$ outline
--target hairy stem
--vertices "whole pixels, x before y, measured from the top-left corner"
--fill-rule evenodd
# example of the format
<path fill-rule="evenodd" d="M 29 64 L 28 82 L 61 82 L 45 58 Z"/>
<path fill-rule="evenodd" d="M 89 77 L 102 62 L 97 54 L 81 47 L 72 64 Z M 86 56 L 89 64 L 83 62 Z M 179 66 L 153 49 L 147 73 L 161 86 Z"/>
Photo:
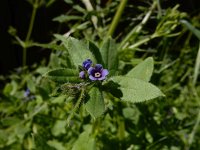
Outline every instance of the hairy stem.
<path fill-rule="evenodd" d="M 81 92 L 80 96 L 75 105 L 67 120 L 68 127 L 70 124 L 70 122 L 73 117 L 75 114 L 75 113 L 79 107 L 82 100 L 83 100 L 85 92 L 85 91 L 84 87 L 81 91 Z"/>

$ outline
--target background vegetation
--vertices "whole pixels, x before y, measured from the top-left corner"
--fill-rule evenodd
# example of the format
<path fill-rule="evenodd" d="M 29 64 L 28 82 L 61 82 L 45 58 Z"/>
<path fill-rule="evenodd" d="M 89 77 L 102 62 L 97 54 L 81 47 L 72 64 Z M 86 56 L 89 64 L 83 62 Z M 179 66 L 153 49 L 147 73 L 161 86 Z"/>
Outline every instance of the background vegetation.
<path fill-rule="evenodd" d="M 80 1 L 64 0 L 62 4 L 68 8 L 61 14 L 53 16 L 50 20 L 60 25 L 55 31 L 55 26 L 49 29 L 48 34 L 49 42 L 37 40 L 33 38 L 35 34 L 34 27 L 35 24 L 40 24 L 37 19 L 40 15 L 38 12 L 41 8 L 47 10 L 58 3 L 54 0 L 47 1 L 43 0 L 27 0 L 25 4 L 32 9 L 30 16 L 29 26 L 26 32 L 21 33 L 16 26 L 10 26 L 8 31 L 12 38 L 14 46 L 21 51 L 21 64 L 19 68 L 13 69 L 9 75 L 0 77 L 3 84 L 0 93 L 0 149 L 11 149 L 15 150 L 19 149 L 54 149 L 61 150 L 72 149 L 76 150 L 81 149 L 114 149 L 141 150 L 145 149 L 160 150 L 195 150 L 199 149 L 200 143 L 200 108 L 200 89 L 198 75 L 199 77 L 200 55 L 200 21 L 199 1 L 172 2 L 169 0 L 142 0 L 130 1 L 124 0 L 92 1 L 84 0 Z M 71 36 L 83 40 L 88 40 L 94 42 L 97 47 L 101 47 L 105 38 L 111 36 L 117 45 L 116 51 L 118 51 L 119 65 L 119 74 L 125 74 L 137 64 L 149 56 L 153 57 L 155 61 L 154 72 L 151 82 L 158 86 L 167 97 L 143 103 L 130 104 L 114 99 L 107 101 L 107 108 L 105 114 L 94 121 L 81 106 L 72 119 L 69 127 L 66 121 L 73 107 L 73 102 L 71 102 L 68 93 L 61 95 L 54 94 L 56 84 L 45 79 L 42 76 L 45 72 L 51 69 L 70 66 L 70 61 L 67 52 L 55 34 L 60 34 L 66 37 Z M 35 50 L 50 54 L 43 59 L 28 66 L 27 61 L 31 56 L 26 54 Z M 30 94 L 24 95 L 28 87 Z M 188 9 L 190 5 L 188 4 L 193 4 L 192 9 Z M 37 32 L 38 37 L 41 34 Z"/>

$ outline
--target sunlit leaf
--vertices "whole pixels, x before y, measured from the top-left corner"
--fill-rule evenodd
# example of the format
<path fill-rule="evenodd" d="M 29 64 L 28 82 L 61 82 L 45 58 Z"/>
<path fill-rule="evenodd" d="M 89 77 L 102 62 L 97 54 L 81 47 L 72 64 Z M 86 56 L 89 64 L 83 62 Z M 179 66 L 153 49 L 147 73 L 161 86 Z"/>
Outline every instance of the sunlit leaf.
<path fill-rule="evenodd" d="M 94 137 L 91 136 L 90 132 L 91 128 L 87 128 L 87 130 L 80 134 L 77 140 L 74 144 L 72 150 L 96 150 L 96 143 Z"/>
<path fill-rule="evenodd" d="M 57 120 L 51 130 L 51 131 L 54 136 L 58 136 L 58 135 L 66 133 L 66 129 L 65 128 L 67 124 L 67 121 L 65 120 Z"/>
<path fill-rule="evenodd" d="M 48 145 L 56 149 L 57 150 L 66 150 L 66 147 L 64 147 L 62 142 L 55 140 L 50 140 L 46 143 L 48 143 Z"/>
<path fill-rule="evenodd" d="M 141 102 L 149 100 L 156 98 L 160 96 L 164 96 L 164 95 L 157 87 L 152 84 L 139 79 L 127 77 L 117 76 L 116 76 L 112 78 L 112 80 L 120 85 L 119 90 L 120 88 L 123 94 L 122 100 L 134 103 L 137 102 Z"/>
<path fill-rule="evenodd" d="M 70 57 L 72 60 L 75 66 L 78 67 L 78 65 L 82 65 L 83 61 L 85 61 L 87 59 L 91 59 L 94 63 L 96 62 L 93 55 L 89 50 L 88 48 L 87 50 L 87 44 L 82 41 L 80 41 L 74 38 L 70 37 L 67 38 L 63 36 L 57 34 L 53 36 L 57 37 L 56 38 L 62 41 L 64 45 L 67 49 L 69 53 Z"/>
<path fill-rule="evenodd" d="M 152 75 L 154 66 L 153 65 L 153 59 L 154 58 L 150 57 L 144 60 L 144 61 L 140 63 L 126 74 L 127 77 L 130 77 L 140 79 L 145 81 L 149 81 Z"/>

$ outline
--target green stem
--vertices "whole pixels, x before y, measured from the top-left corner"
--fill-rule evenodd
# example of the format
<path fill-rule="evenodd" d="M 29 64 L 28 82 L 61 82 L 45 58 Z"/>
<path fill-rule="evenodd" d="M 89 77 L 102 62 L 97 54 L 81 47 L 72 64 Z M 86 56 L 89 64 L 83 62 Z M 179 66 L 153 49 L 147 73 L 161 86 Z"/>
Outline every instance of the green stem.
<path fill-rule="evenodd" d="M 160 4 L 160 0 L 157 0 L 157 4 L 158 14 L 157 18 L 158 17 L 159 19 L 162 15 L 162 9 Z"/>
<path fill-rule="evenodd" d="M 23 58 L 22 63 L 24 64 L 22 64 L 24 68 L 26 65 L 26 61 L 27 49 L 26 47 L 23 47 L 23 56 L 22 60 Z"/>
<path fill-rule="evenodd" d="M 75 113 L 79 107 L 81 102 L 84 97 L 85 91 L 84 87 L 81 91 L 81 92 L 80 96 L 75 105 L 67 120 L 68 127 L 70 124 L 70 122 L 73 117 L 75 114 Z"/>
<path fill-rule="evenodd" d="M 127 0 L 121 0 L 120 4 L 115 15 L 113 19 L 110 27 L 108 32 L 108 36 L 112 36 L 118 24 L 122 14 L 127 2 Z"/>
<path fill-rule="evenodd" d="M 188 144 L 188 148 L 187 146 L 186 150 L 189 150 L 191 145 L 192 145 L 194 138 L 195 135 L 198 129 L 200 122 L 200 109 L 197 117 L 197 120 L 190 135 L 189 134 Z"/>
<path fill-rule="evenodd" d="M 156 7 L 157 2 L 155 0 L 151 7 L 149 11 L 148 11 L 143 19 L 137 26 L 133 28 L 130 32 L 124 39 L 121 43 L 120 45 L 120 49 L 123 48 L 130 39 L 134 37 L 132 36 L 135 35 L 134 39 L 131 40 L 135 40 L 138 34 L 142 29 L 143 27 L 148 21 L 153 11 Z"/>
<path fill-rule="evenodd" d="M 95 138 L 98 134 L 99 132 L 100 121 L 100 118 L 98 118 L 94 120 L 92 127 L 92 133 Z"/>
<path fill-rule="evenodd" d="M 200 44 L 199 42 L 199 47 L 196 59 L 194 71 L 193 80 L 193 85 L 195 86 L 199 73 L 200 65 Z"/>
<path fill-rule="evenodd" d="M 32 32 L 35 19 L 37 10 L 39 5 L 37 4 L 39 4 L 39 0 L 35 0 L 35 3 L 33 4 L 33 8 L 30 22 L 28 30 L 25 41 L 23 49 L 23 58 L 22 59 L 23 67 L 26 66 L 26 62 L 27 52 L 28 43 L 30 39 Z"/>
<path fill-rule="evenodd" d="M 141 40 L 134 44 L 128 47 L 128 49 L 133 49 L 151 40 L 157 37 L 161 36 L 162 35 L 158 35 L 154 34 L 150 36 Z"/>
<path fill-rule="evenodd" d="M 191 133 L 189 135 L 188 142 L 185 144 L 187 144 L 185 148 L 185 150 L 190 150 L 190 148 L 194 140 L 195 136 L 197 133 L 199 129 L 200 121 L 200 109 L 199 109 L 197 118 L 194 126 Z M 192 85 L 191 88 L 191 92 L 194 93 L 195 96 L 198 101 L 200 98 L 200 97 L 194 85 Z"/>
<path fill-rule="evenodd" d="M 121 142 L 125 137 L 125 125 L 123 119 L 120 117 L 117 118 L 118 124 L 118 137 Z"/>

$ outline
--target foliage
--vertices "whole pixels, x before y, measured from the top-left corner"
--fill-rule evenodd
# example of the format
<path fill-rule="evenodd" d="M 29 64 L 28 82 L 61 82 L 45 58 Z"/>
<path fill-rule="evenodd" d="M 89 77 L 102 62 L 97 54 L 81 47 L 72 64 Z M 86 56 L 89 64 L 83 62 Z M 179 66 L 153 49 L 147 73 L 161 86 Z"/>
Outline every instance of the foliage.
<path fill-rule="evenodd" d="M 9 76 L 1 77 L 4 87 L 1 91 L 0 104 L 0 149 L 43 149 L 72 150 L 116 149 L 139 150 L 147 149 L 160 150 L 198 149 L 200 145 L 200 135 L 199 131 L 200 115 L 199 105 L 200 89 L 198 77 L 199 73 L 199 29 L 198 14 L 194 15 L 180 11 L 178 5 L 164 8 L 164 2 L 155 0 L 146 2 L 135 3 L 131 1 L 124 2 L 124 9 L 118 10 L 119 1 L 109 1 L 105 4 L 100 1 L 91 1 L 84 0 L 78 3 L 70 0 L 65 0 L 66 5 L 72 7 L 69 11 L 53 19 L 70 30 L 65 33 L 56 33 L 53 40 L 48 44 L 38 43 L 29 39 L 33 28 L 30 27 L 26 39 L 22 40 L 18 35 L 15 28 L 11 27 L 9 32 L 23 49 L 24 55 L 24 66 L 13 71 Z M 42 63 L 25 68 L 26 51 L 35 46 L 52 50 L 48 64 Z M 102 64 L 109 72 L 105 80 L 90 81 L 88 71 L 81 65 L 87 59 L 91 59 L 94 64 Z M 39 7 L 54 5 L 55 1 L 35 0 L 28 1 L 33 7 L 33 19 L 36 11 Z M 121 13 L 113 24 L 114 28 L 110 29 L 116 10 Z M 84 71 L 86 78 L 79 78 L 79 71 Z M 108 30 L 112 30 L 112 34 L 108 34 Z M 128 13 L 134 9 L 135 13 Z"/>

